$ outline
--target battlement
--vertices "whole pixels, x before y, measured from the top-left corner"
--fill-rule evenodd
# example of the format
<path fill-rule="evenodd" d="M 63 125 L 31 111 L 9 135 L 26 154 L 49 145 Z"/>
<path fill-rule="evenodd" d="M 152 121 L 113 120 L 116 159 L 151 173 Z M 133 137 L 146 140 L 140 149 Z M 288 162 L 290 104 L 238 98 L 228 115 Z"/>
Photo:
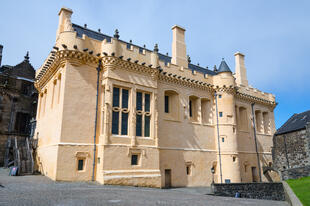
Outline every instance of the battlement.
<path fill-rule="evenodd" d="M 247 86 L 245 86 L 239 85 L 238 90 L 241 93 L 255 97 L 266 100 L 272 102 L 276 103 L 275 102 L 275 96 L 273 94 L 269 93 L 263 92 L 257 89 L 252 87 L 251 85 Z"/>

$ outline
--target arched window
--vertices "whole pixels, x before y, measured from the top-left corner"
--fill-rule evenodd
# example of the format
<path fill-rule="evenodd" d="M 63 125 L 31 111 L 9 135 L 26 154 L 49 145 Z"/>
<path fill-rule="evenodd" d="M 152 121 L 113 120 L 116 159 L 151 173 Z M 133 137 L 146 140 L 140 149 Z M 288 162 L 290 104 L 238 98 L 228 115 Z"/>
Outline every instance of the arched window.
<path fill-rule="evenodd" d="M 166 115 L 166 117 L 176 120 L 180 119 L 179 118 L 179 94 L 176 92 L 172 90 L 166 90 L 164 93 L 164 112 Z"/>

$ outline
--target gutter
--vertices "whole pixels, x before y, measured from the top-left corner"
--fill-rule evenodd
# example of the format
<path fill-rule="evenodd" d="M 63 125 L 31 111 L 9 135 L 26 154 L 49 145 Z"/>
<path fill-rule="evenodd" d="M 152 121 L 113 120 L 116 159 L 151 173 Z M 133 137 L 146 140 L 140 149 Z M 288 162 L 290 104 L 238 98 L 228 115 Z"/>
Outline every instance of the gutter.
<path fill-rule="evenodd" d="M 257 162 L 259 170 L 259 174 L 260 182 L 262 182 L 261 169 L 260 160 L 259 156 L 257 143 L 256 130 L 256 125 L 255 118 L 254 107 L 255 103 L 252 103 L 251 106 L 252 110 L 253 124 L 254 134 L 255 146 L 257 157 Z"/>
<path fill-rule="evenodd" d="M 94 145 L 93 156 L 93 160 L 92 177 L 92 181 L 96 180 L 95 179 L 95 170 L 96 154 L 96 136 L 97 124 L 98 108 L 98 101 L 99 85 L 99 80 L 101 68 L 101 59 L 99 59 L 98 66 L 96 69 L 97 71 L 97 83 L 96 100 L 96 104 L 95 115 L 94 132 L 94 143 L 93 147 Z"/>

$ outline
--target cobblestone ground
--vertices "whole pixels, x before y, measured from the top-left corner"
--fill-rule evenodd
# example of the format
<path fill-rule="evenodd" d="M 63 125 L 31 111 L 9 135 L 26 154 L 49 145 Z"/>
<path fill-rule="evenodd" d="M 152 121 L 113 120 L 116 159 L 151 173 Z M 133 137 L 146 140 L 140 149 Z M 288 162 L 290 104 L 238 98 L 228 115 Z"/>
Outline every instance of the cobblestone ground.
<path fill-rule="evenodd" d="M 55 182 L 43 176 L 39 175 L 12 177 L 8 176 L 8 170 L 0 168 L 0 205 L 41 205 L 45 206 L 54 205 L 60 206 L 67 205 L 73 206 L 86 205 L 110 205 L 117 206 L 121 205 L 136 206 L 149 205 L 160 206 L 189 205 L 193 206 L 208 205 L 217 205 L 221 206 L 238 205 L 272 206 L 283 205 L 288 206 L 287 202 L 247 199 L 242 199 L 223 197 L 217 197 L 205 194 L 209 192 L 209 188 L 188 188 L 166 189 L 160 189 L 133 187 L 99 185 L 100 184 L 85 182 L 76 182 L 72 183 L 66 182 Z"/>

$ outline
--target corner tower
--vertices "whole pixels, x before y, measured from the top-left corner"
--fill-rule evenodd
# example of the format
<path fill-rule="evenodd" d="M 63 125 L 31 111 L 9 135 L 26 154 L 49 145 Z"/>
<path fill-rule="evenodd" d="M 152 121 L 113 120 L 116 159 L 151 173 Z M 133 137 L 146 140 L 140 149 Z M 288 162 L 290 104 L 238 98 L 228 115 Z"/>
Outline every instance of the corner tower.
<path fill-rule="evenodd" d="M 241 179 L 240 174 L 240 170 L 238 154 L 238 148 L 236 130 L 235 97 L 235 81 L 231 71 L 224 59 L 222 59 L 221 63 L 218 70 L 217 75 L 214 76 L 215 94 L 215 105 L 218 109 L 217 118 L 217 126 L 218 128 L 215 133 L 215 137 L 218 138 L 217 145 L 218 158 L 218 162 L 222 168 L 222 182 L 240 182 Z M 221 179 L 218 179 L 218 182 L 221 182 Z"/>

